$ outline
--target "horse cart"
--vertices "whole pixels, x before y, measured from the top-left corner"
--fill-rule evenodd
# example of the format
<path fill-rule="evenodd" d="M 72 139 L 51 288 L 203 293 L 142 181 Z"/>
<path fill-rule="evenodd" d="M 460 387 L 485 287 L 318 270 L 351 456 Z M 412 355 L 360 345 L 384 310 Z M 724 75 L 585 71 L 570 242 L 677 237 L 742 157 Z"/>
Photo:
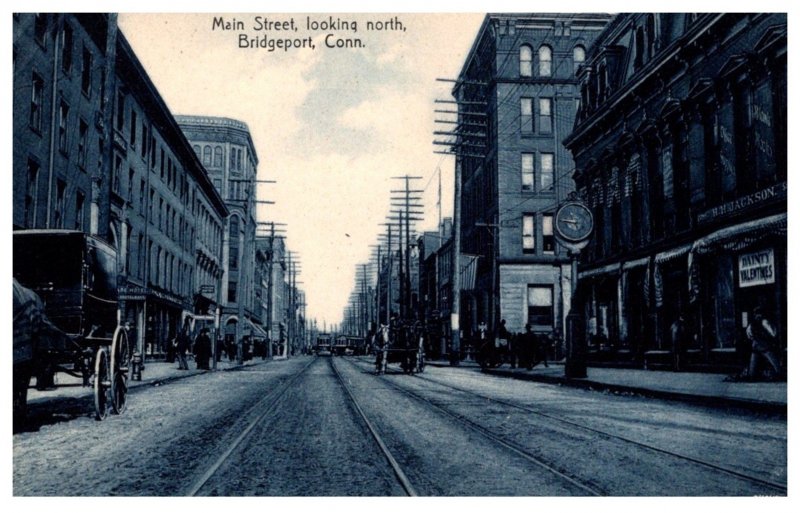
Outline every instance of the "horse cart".
<path fill-rule="evenodd" d="M 425 333 L 420 323 L 409 324 L 397 322 L 392 327 L 381 324 L 374 336 L 373 350 L 376 356 L 376 374 L 382 374 L 386 372 L 388 363 L 398 363 L 405 374 L 423 373 L 425 365 L 425 352 L 424 347 Z"/>
<path fill-rule="evenodd" d="M 31 377 L 36 377 L 36 388 L 44 390 L 55 387 L 55 373 L 64 373 L 80 379 L 83 386 L 93 388 L 95 416 L 97 420 L 104 420 L 109 413 L 119 414 L 125 410 L 131 354 L 131 349 L 126 328 L 120 326 L 117 284 L 117 261 L 115 249 L 101 240 L 82 232 L 65 230 L 25 230 L 13 232 L 14 339 L 13 388 L 15 424 L 24 420 L 27 412 L 27 393 Z"/>

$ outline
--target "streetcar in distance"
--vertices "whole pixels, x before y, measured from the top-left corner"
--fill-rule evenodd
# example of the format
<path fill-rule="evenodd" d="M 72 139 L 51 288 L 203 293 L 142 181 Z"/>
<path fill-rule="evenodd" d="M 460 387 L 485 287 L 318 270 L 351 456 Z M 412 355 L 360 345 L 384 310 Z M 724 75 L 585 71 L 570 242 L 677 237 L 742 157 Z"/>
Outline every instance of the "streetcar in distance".
<path fill-rule="evenodd" d="M 331 356 L 332 352 L 333 340 L 333 335 L 329 333 L 319 333 L 317 336 L 314 352 L 317 356 Z"/>
<path fill-rule="evenodd" d="M 22 230 L 13 232 L 14 337 L 13 342 L 13 401 L 15 425 L 23 423 L 27 412 L 27 393 L 31 378 L 35 376 L 37 388 L 43 390 L 55 388 L 57 372 L 80 378 L 83 386 L 94 388 L 95 419 L 102 420 L 110 413 L 119 414 L 125 410 L 129 372 L 132 356 L 127 329 L 119 324 L 117 276 L 117 257 L 115 249 L 104 241 L 83 232 L 68 230 Z"/>
<path fill-rule="evenodd" d="M 361 355 L 366 354 L 365 351 L 366 341 L 364 337 L 353 336 L 349 335 L 341 335 L 336 338 L 336 342 L 332 353 L 337 356 L 344 356 Z"/>

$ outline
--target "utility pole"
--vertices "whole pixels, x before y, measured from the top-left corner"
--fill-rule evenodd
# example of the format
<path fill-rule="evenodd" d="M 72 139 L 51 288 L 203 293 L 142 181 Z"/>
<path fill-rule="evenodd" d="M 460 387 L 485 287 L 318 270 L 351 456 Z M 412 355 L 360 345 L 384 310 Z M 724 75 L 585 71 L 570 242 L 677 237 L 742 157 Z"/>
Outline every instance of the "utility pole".
<path fill-rule="evenodd" d="M 452 105 L 458 110 L 434 109 L 437 114 L 455 115 L 455 119 L 436 119 L 435 122 L 455 126 L 451 131 L 435 131 L 433 135 L 451 137 L 444 140 L 434 140 L 432 144 L 448 147 L 449 151 L 436 151 L 435 153 L 455 156 L 453 231 L 453 262 L 451 268 L 452 299 L 451 314 L 451 365 L 458 365 L 460 357 L 460 264 L 461 242 L 461 195 L 463 162 L 465 158 L 485 159 L 486 138 L 488 134 L 486 93 L 487 83 L 469 79 L 440 79 L 438 81 L 455 83 L 454 88 L 451 93 L 455 100 L 435 100 L 436 104 Z M 468 101 L 474 97 L 482 101 Z M 484 108 L 483 113 L 475 108 Z"/>

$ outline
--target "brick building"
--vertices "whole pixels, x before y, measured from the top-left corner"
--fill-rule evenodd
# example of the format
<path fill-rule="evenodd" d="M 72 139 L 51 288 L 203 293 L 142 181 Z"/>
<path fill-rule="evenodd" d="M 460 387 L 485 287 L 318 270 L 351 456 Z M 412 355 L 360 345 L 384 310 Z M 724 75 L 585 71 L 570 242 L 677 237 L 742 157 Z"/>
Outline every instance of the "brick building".
<path fill-rule="evenodd" d="M 537 331 L 548 332 L 561 327 L 570 298 L 570 265 L 565 251 L 556 244 L 553 231 L 553 215 L 556 207 L 574 187 L 571 177 L 574 161 L 560 142 L 572 129 L 579 96 L 575 72 L 583 62 L 586 53 L 609 19 L 607 15 L 543 14 L 488 14 L 485 19 L 453 89 L 459 110 L 459 123 L 456 165 L 461 167 L 461 256 L 477 260 L 477 274 L 473 288 L 462 294 L 460 324 L 465 337 L 474 334 L 479 323 L 486 322 L 492 331 L 503 317 L 511 332 L 522 332 L 528 322 Z"/>
<path fill-rule="evenodd" d="M 222 250 L 222 267 L 225 278 L 221 284 L 222 310 L 222 324 L 225 336 L 228 341 L 251 337 L 265 338 L 261 305 L 256 303 L 256 287 L 261 292 L 260 282 L 255 283 L 255 247 L 257 198 L 256 194 L 258 157 L 247 125 L 240 121 L 220 117 L 176 115 L 180 126 L 206 170 L 215 188 L 223 198 L 230 215 L 226 221 Z"/>
<path fill-rule="evenodd" d="M 746 347 L 745 329 L 756 305 L 763 307 L 778 328 L 780 344 L 786 348 L 786 179 L 787 27 L 785 14 L 644 14 L 619 15 L 597 40 L 580 75 L 582 99 L 574 132 L 565 140 L 576 161 L 575 180 L 581 195 L 593 212 L 596 227 L 589 247 L 584 251 L 579 274 L 590 359 L 638 366 L 733 370 L 741 366 Z M 681 348 L 672 346 L 670 325 L 682 314 L 690 328 Z"/>

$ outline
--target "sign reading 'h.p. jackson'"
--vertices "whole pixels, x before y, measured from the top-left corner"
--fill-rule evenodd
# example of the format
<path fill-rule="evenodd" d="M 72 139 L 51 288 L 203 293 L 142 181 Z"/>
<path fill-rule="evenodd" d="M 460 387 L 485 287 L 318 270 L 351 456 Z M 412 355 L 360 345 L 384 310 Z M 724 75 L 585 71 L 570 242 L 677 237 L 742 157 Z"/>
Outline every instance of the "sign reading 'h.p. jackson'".
<path fill-rule="evenodd" d="M 787 184 L 785 181 L 763 189 L 712 208 L 703 212 L 698 215 L 698 223 L 706 223 L 714 220 L 717 218 L 735 214 L 740 212 L 748 208 L 774 201 L 778 201 L 786 198 L 787 192 Z"/>
<path fill-rule="evenodd" d="M 774 252 L 772 248 L 741 254 L 739 257 L 739 286 L 743 288 L 748 287 L 775 283 L 774 256 Z"/>

